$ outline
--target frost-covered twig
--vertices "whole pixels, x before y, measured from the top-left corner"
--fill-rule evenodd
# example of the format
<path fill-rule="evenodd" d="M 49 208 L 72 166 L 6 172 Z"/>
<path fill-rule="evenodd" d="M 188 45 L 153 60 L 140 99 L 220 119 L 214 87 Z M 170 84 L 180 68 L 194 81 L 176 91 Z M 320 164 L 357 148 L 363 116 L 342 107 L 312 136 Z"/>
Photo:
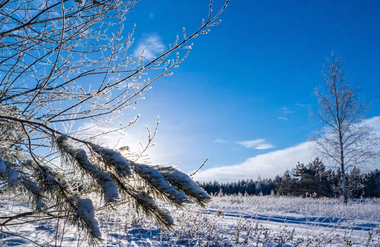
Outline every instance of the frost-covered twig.
<path fill-rule="evenodd" d="M 201 167 L 200 165 L 194 172 L 189 175 L 191 178 L 202 168 L 203 168 L 203 167 L 206 163 L 208 160 L 208 158 L 206 157 L 202 164 L 201 163 Z"/>

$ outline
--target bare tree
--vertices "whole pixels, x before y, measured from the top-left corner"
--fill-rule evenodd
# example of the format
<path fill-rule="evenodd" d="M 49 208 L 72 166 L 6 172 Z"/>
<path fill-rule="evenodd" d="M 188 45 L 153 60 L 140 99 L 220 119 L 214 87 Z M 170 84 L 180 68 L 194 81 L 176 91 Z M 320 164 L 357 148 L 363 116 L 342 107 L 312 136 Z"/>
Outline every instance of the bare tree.
<path fill-rule="evenodd" d="M 342 186 L 342 193 L 344 197 L 344 202 L 347 203 L 346 172 L 350 168 L 366 164 L 375 158 L 379 153 L 377 149 L 379 142 L 379 138 L 365 122 L 365 114 L 369 104 L 359 102 L 357 95 L 359 90 L 358 88 L 351 88 L 346 80 L 346 75 L 343 68 L 341 60 L 333 54 L 324 68 L 323 72 L 325 84 L 325 88 L 321 90 L 316 89 L 314 94 L 318 97 L 319 111 L 312 110 L 312 114 L 321 125 L 317 134 L 311 138 L 316 142 L 316 150 L 319 155 L 324 158 L 339 166 L 341 172 Z"/>
<path fill-rule="evenodd" d="M 90 0 L 0 0 L 0 188 L 3 193 L 8 192 L 13 194 L 7 200 L 18 200 L 30 203 L 31 211 L 21 213 L 14 211 L 0 212 L 0 232 L 25 238 L 11 230 L 27 221 L 43 221 L 55 219 L 59 222 L 68 222 L 85 231 L 89 240 L 95 243 L 102 238 L 95 212 L 99 210 L 118 210 L 126 204 L 132 204 L 137 210 L 155 218 L 157 222 L 168 228 L 172 227 L 173 221 L 168 211 L 157 205 L 156 200 L 163 200 L 177 206 L 193 201 L 203 206 L 211 199 L 191 178 L 174 167 L 152 166 L 138 162 L 142 154 L 133 155 L 126 147 L 116 150 L 104 147 L 100 142 L 102 137 L 126 128 L 138 121 L 139 115 L 127 124 L 94 135 L 90 130 L 98 126 L 107 125 L 126 110 L 134 106 L 157 79 L 168 75 L 184 61 L 192 49 L 190 41 L 199 35 L 209 33 L 209 28 L 220 24 L 218 18 L 227 6 L 227 0 L 214 15 L 211 1 L 208 15 L 200 24 L 199 28 L 189 35 L 184 28 L 167 50 L 163 50 L 155 59 L 144 56 L 144 50 L 137 56 L 130 55 L 130 49 L 133 44 L 134 26 L 129 34 L 125 34 L 124 28 L 126 16 L 133 8 L 137 1 L 117 0 L 98 1 Z M 150 146 L 156 130 L 152 135 L 148 129 L 148 143 L 143 152 Z M 102 194 L 101 200 L 92 199 L 94 194 Z M 84 189 L 77 188 L 75 181 L 83 183 Z M 86 129 L 84 123 L 91 123 Z M 56 229 L 60 230 L 58 222 Z"/>

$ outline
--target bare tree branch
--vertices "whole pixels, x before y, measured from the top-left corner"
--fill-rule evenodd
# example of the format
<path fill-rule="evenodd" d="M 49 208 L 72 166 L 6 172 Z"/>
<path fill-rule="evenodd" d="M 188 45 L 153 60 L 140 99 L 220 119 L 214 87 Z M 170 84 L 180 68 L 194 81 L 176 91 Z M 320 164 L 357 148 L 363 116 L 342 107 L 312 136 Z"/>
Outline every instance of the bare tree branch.
<path fill-rule="evenodd" d="M 198 36 L 207 33 L 220 23 L 218 19 L 228 4 L 228 0 L 216 12 L 212 12 L 213 2 L 205 6 L 209 9 L 207 17 L 195 31 L 177 30 L 183 33 L 183 40 L 176 36 L 173 44 L 153 58 L 142 51 L 139 55 L 132 54 L 135 26 L 128 33 L 124 28 L 127 15 L 139 0 L 109 0 L 105 1 L 75 0 L 5 0 L 0 2 L 0 182 L 2 192 L 12 195 L 12 200 L 28 205 L 30 210 L 23 212 L 0 212 L 1 227 L 10 227 L 6 234 L 16 234 L 11 228 L 30 222 L 56 220 L 54 242 L 62 244 L 63 235 L 59 240 L 58 232 L 63 234 L 66 224 L 76 225 L 91 245 L 96 245 L 101 239 L 101 233 L 95 211 L 108 209 L 115 211 L 130 202 L 138 212 L 152 216 L 159 224 L 170 229 L 174 223 L 169 212 L 155 201 L 166 201 L 178 207 L 192 201 L 204 207 L 210 198 L 189 176 L 172 167 L 148 166 L 140 159 L 153 144 L 153 140 L 157 132 L 158 122 L 152 134 L 148 128 L 148 142 L 137 155 L 101 146 L 101 139 L 110 134 L 117 133 L 137 122 L 139 115 L 128 123 L 114 128 L 110 124 L 127 110 L 134 107 L 156 81 L 164 76 L 169 76 L 187 58 L 193 47 L 192 41 Z M 94 133 L 89 130 L 100 127 L 106 130 Z M 29 239 L 32 244 L 42 244 L 33 241 Z"/>

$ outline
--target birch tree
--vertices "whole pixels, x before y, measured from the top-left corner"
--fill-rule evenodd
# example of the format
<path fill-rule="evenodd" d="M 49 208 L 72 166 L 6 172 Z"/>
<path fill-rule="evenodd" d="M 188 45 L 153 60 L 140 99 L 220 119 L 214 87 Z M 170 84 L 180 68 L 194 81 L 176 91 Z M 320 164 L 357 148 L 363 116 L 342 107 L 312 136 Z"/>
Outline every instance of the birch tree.
<path fill-rule="evenodd" d="M 0 189 L 4 200 L 9 203 L 20 202 L 29 204 L 30 211 L 20 213 L 16 211 L 0 211 L 0 231 L 3 235 L 14 235 L 28 240 L 28 236 L 17 235 L 17 227 L 29 221 L 45 221 L 53 219 L 76 226 L 86 234 L 86 239 L 95 244 L 102 240 L 99 221 L 96 216 L 99 210 L 122 211 L 126 204 L 133 205 L 137 212 L 153 217 L 162 226 L 171 230 L 173 222 L 170 212 L 156 203 L 159 199 L 176 206 L 184 206 L 192 201 L 204 207 L 211 198 L 188 175 L 171 166 L 156 166 L 145 164 L 125 147 L 116 150 L 101 143 L 102 137 L 122 130 L 137 122 L 139 115 L 117 128 L 94 134 L 89 130 L 101 126 L 107 126 L 142 99 L 153 83 L 163 76 L 168 76 L 186 59 L 193 47 L 192 40 L 198 36 L 208 33 L 210 29 L 220 23 L 219 17 L 227 6 L 228 0 L 216 12 L 212 12 L 212 0 L 204 20 L 199 20 L 199 28 L 189 33 L 183 28 L 170 46 L 154 58 L 147 59 L 143 51 L 138 55 L 132 55 L 134 26 L 128 33 L 124 28 L 127 24 L 126 17 L 138 1 L 116 0 L 98 1 L 90 0 L 0 0 Z M 150 147 L 155 133 L 148 132 L 148 145 L 142 151 Z M 61 227 L 57 222 L 56 231 L 65 232 Z M 80 188 L 76 185 L 79 180 L 81 184 Z M 90 127 L 82 127 L 90 122 Z"/>
<path fill-rule="evenodd" d="M 341 60 L 333 54 L 323 69 L 325 88 L 315 90 L 315 94 L 318 98 L 319 110 L 312 110 L 312 114 L 320 124 L 319 132 L 312 138 L 316 145 L 316 150 L 318 155 L 339 166 L 340 170 L 342 185 L 342 194 L 344 198 L 344 202 L 347 203 L 347 195 L 346 174 L 348 169 L 354 167 L 368 164 L 372 160 L 376 158 L 379 154 L 378 145 L 379 147 L 379 138 L 365 122 L 365 114 L 369 105 L 366 103 L 361 103 L 358 98 L 359 89 L 350 87 L 346 79 L 346 75 Z"/>

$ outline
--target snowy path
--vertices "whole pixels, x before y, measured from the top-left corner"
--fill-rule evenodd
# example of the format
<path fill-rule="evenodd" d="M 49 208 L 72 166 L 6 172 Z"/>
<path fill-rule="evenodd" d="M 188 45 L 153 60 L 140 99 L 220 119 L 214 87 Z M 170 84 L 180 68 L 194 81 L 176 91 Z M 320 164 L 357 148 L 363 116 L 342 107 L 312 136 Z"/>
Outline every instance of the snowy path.
<path fill-rule="evenodd" d="M 230 212 L 227 211 L 222 213 L 225 218 L 239 218 L 250 219 L 263 222 L 264 223 L 277 223 L 284 224 L 305 225 L 311 227 L 323 227 L 345 229 L 353 230 L 358 231 L 369 231 L 374 228 L 380 226 L 380 222 L 375 222 L 371 223 L 365 222 L 360 222 L 357 220 L 351 220 L 342 218 L 330 217 L 318 217 L 312 216 L 308 217 L 296 216 L 288 216 L 290 215 L 282 216 L 280 215 L 248 214 L 244 212 L 236 212 L 238 211 Z M 217 214 L 220 210 L 212 209 L 208 209 L 203 212 L 209 214 Z"/>

